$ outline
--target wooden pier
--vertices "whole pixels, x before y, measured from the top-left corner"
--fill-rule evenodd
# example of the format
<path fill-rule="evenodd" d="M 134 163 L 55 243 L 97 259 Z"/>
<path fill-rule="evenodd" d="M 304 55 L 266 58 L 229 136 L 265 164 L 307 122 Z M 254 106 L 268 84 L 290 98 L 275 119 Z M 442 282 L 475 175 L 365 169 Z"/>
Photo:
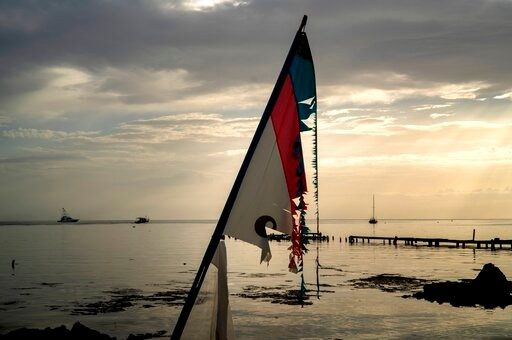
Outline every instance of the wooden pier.
<path fill-rule="evenodd" d="M 451 246 L 455 248 L 465 248 L 470 245 L 478 249 L 482 249 L 482 248 L 494 250 L 505 249 L 512 250 L 512 240 L 501 240 L 500 238 L 496 238 L 488 240 L 476 240 L 472 239 L 466 240 L 455 239 L 435 238 L 398 237 L 397 236 L 391 237 L 369 236 L 352 235 L 348 237 L 348 242 L 352 244 L 360 242 L 363 243 L 371 243 L 371 241 L 382 241 L 383 244 L 396 245 L 401 241 L 405 245 L 415 246 L 420 245 L 425 245 L 429 247 L 439 247 L 443 245 Z"/>

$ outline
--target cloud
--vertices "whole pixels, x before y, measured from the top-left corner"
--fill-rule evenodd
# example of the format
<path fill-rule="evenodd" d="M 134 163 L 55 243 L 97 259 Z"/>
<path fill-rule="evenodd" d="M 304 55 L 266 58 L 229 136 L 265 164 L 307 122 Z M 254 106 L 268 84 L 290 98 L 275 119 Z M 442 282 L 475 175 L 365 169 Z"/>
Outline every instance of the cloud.
<path fill-rule="evenodd" d="M 482 82 L 474 82 L 454 84 L 442 83 L 428 83 L 416 84 L 412 82 L 409 84 L 390 89 L 376 88 L 366 88 L 350 86 L 335 86 L 321 87 L 324 97 L 321 101 L 327 108 L 335 107 L 341 105 L 357 105 L 366 106 L 379 104 L 384 105 L 390 105 L 396 102 L 412 98 L 418 101 L 421 97 L 428 98 L 448 99 L 452 100 L 463 99 L 477 99 L 479 91 L 490 87 L 490 85 Z M 415 107 L 415 110 L 422 110 L 430 108 L 438 108 L 451 106 L 454 103 Z"/>
<path fill-rule="evenodd" d="M 16 128 L 18 129 L 0 130 L 0 137 L 15 139 L 17 138 L 26 139 L 36 139 L 59 140 L 72 139 L 81 138 L 85 138 L 93 136 L 97 134 L 96 132 L 82 132 L 84 131 L 69 132 L 50 130 L 43 130 L 28 128 Z"/>
<path fill-rule="evenodd" d="M 354 116 L 339 117 L 333 120 L 329 121 L 326 120 L 319 123 L 320 129 L 323 133 L 345 134 L 354 135 L 389 135 L 393 133 L 390 129 L 394 124 L 396 118 L 389 116 L 379 116 L 360 115 Z"/>
<path fill-rule="evenodd" d="M 370 165 L 377 166 L 393 166 L 398 165 L 402 166 L 409 165 L 418 166 L 418 165 L 441 166 L 473 166 L 508 165 L 512 164 L 512 160 L 510 157 L 512 150 L 511 146 L 505 146 L 499 148 L 479 147 L 469 150 L 462 150 L 443 152 L 430 153 L 426 152 L 411 153 L 386 154 L 374 156 L 357 156 L 345 158 L 331 157 L 319 161 L 321 165 L 331 168 L 336 167 L 359 166 L 366 166 Z"/>
<path fill-rule="evenodd" d="M 494 96 L 493 98 L 496 99 L 508 99 L 512 98 L 512 92 L 506 92 L 506 93 L 499 95 Z"/>
<path fill-rule="evenodd" d="M 133 69 L 120 69 L 109 67 L 102 72 L 103 79 L 98 81 L 99 85 L 96 91 L 98 93 L 110 93 L 122 102 L 129 104 L 164 103 L 183 97 L 184 91 L 196 88 L 201 84 L 197 81 L 193 81 L 189 80 L 189 72 L 183 69 L 165 70 Z"/>
<path fill-rule="evenodd" d="M 158 203 L 162 218 L 171 214 L 214 217 L 221 206 L 266 103 L 303 13 L 310 15 L 307 30 L 315 63 L 319 109 L 319 151 L 327 197 L 326 211 L 338 218 L 340 205 L 346 204 L 353 212 L 366 211 L 353 200 L 375 190 L 417 196 L 450 187 L 465 194 L 479 188 L 499 188 L 499 181 L 510 183 L 508 136 L 511 132 L 510 103 L 510 70 L 512 2 L 499 0 L 449 1 L 394 0 L 324 1 L 301 0 L 255 1 L 218 0 L 80 1 L 50 0 L 42 7 L 38 2 L 0 1 L 0 159 L 7 165 L 0 168 L 0 182 L 12 195 L 0 209 L 0 218 L 20 209 L 43 213 L 37 205 L 45 206 L 53 214 L 52 206 L 81 192 L 80 206 L 88 207 L 94 216 L 110 217 L 112 206 L 126 214 Z M 423 214 L 428 201 L 418 201 L 397 214 Z M 217 196 L 199 209 L 196 205 L 204 190 Z M 434 208 L 447 214 L 456 204 L 445 200 Z M 169 209 L 169 203 L 179 196 L 184 199 L 178 209 Z M 309 143 L 310 135 L 304 134 L 304 144 Z M 402 207 L 403 200 L 396 199 L 396 207 Z M 92 207 L 99 197 L 101 207 Z M 461 174 L 460 164 L 470 175 Z"/>
<path fill-rule="evenodd" d="M 220 156 L 229 157 L 243 155 L 247 152 L 247 149 L 236 149 L 232 150 L 228 150 L 219 152 L 212 153 L 208 155 L 210 156 L 216 157 Z"/>
<path fill-rule="evenodd" d="M 432 113 L 431 115 L 430 113 L 430 117 L 433 119 L 437 119 L 440 118 L 449 117 L 455 114 L 451 113 Z"/>
<path fill-rule="evenodd" d="M 86 158 L 79 156 L 67 154 L 49 154 L 45 155 L 39 155 L 23 156 L 7 158 L 0 158 L 0 164 L 20 164 L 27 163 L 31 164 L 38 163 L 59 162 L 74 161 L 86 160 Z"/>
<path fill-rule="evenodd" d="M 448 103 L 444 104 L 428 105 L 421 105 L 414 108 L 415 111 L 431 110 L 436 109 L 451 107 L 454 104 L 452 103 Z"/>
<path fill-rule="evenodd" d="M 167 115 L 151 119 L 145 119 L 124 123 L 119 126 L 119 131 L 111 135 L 111 138 L 118 139 L 135 138 L 144 143 L 160 143 L 171 140 L 181 140 L 185 139 L 200 142 L 210 142 L 214 139 L 235 138 L 248 138 L 253 135 L 257 123 L 260 118 L 226 118 L 218 114 L 189 113 L 187 114 Z"/>
<path fill-rule="evenodd" d="M 246 5 L 248 2 L 244 1 L 234 0 L 187 0 L 182 3 L 183 8 L 191 10 L 199 11 L 203 11 L 214 10 L 220 6 L 224 6 L 228 5 L 237 7 L 238 6 Z"/>
<path fill-rule="evenodd" d="M 123 2 L 99 1 L 77 2 L 54 1 L 44 12 L 34 3 L 2 3 L 2 71 L 3 77 L 12 76 L 13 72 L 65 65 L 93 72 L 111 67 L 126 69 L 134 67 L 161 70 L 185 70 L 191 77 L 220 88 L 254 82 L 272 82 L 287 48 L 282 41 L 289 41 L 303 12 L 308 12 L 310 16 L 308 31 L 313 42 L 313 52 L 318 61 L 317 71 L 323 83 L 329 84 L 360 79 L 359 85 L 371 86 L 375 80 L 365 74 L 378 73 L 441 83 L 469 83 L 475 81 L 495 84 L 498 88 L 510 83 L 510 76 L 501 71 L 507 68 L 511 49 L 507 43 L 511 28 L 507 24 L 512 11 L 512 4 L 501 1 L 492 2 L 481 0 L 470 3 L 451 0 L 442 3 L 418 1 L 408 2 L 406 7 L 401 0 L 388 1 L 385 6 L 371 1 L 346 2 L 326 1 L 319 5 L 313 1 L 203 1 L 137 1 Z M 383 84 L 392 76 L 381 78 Z"/>

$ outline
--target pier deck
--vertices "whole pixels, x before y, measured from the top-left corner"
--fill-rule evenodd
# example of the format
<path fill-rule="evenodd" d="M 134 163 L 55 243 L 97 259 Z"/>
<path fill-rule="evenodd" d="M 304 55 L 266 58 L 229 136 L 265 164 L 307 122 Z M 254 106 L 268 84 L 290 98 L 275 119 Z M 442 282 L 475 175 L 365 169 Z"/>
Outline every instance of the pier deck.
<path fill-rule="evenodd" d="M 466 240 L 460 239 L 433 238 L 409 237 L 399 237 L 395 236 L 391 237 L 371 236 L 352 235 L 348 237 L 348 241 L 351 245 L 360 241 L 363 243 L 371 243 L 371 241 L 382 241 L 383 244 L 396 245 L 400 242 L 402 242 L 406 245 L 415 245 L 422 244 L 431 247 L 438 247 L 441 245 L 445 245 L 452 246 L 456 248 L 464 248 L 469 245 L 476 247 L 478 249 L 484 248 L 493 250 L 504 249 L 512 250 L 512 240 L 501 240 L 500 238 L 496 238 L 488 240 L 478 240 L 470 239 Z"/>

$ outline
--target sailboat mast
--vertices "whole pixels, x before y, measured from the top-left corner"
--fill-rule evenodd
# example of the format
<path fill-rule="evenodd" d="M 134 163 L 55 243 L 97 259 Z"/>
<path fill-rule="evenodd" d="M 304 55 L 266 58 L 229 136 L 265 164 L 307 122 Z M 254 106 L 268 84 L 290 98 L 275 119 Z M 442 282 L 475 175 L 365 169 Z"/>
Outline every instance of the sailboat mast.
<path fill-rule="evenodd" d="M 319 233 L 320 220 L 319 215 L 319 186 L 318 163 L 318 107 L 314 119 L 314 168 L 315 188 L 316 210 L 316 231 L 318 235 Z"/>
<path fill-rule="evenodd" d="M 298 44 L 300 35 L 306 25 L 307 17 L 305 14 L 299 28 L 295 36 L 269 100 L 239 171 L 218 222 L 196 275 L 193 283 L 172 334 L 170 339 L 180 339 L 191 312 L 194 304 L 218 245 L 223 236 L 224 230 L 239 191 L 241 185 L 263 132 L 277 100 L 279 96 L 279 92 L 285 82 L 288 70 L 292 62 L 295 50 Z"/>
<path fill-rule="evenodd" d="M 375 198 L 373 194 L 373 203 L 372 214 L 372 218 L 375 219 Z"/>

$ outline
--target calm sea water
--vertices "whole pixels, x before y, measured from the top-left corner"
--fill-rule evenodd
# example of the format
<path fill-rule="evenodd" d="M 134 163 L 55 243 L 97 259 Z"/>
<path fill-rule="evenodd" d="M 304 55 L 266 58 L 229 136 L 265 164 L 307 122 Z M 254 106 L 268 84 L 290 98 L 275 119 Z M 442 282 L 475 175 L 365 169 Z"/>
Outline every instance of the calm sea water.
<path fill-rule="evenodd" d="M 335 237 L 335 241 L 320 244 L 320 282 L 326 290 L 312 305 L 300 307 L 236 296 L 251 286 L 258 291 L 298 288 L 298 276 L 287 271 L 288 243 L 271 243 L 273 257 L 269 265 L 259 263 L 259 249 L 239 241 L 227 240 L 230 297 L 236 334 L 243 339 L 291 338 L 314 339 L 335 338 L 460 337 L 508 337 L 512 332 L 512 308 L 489 310 L 478 308 L 460 308 L 400 297 L 404 293 L 389 293 L 374 289 L 359 289 L 352 286 L 349 280 L 384 273 L 392 273 L 428 279 L 454 280 L 474 277 L 485 263 L 493 262 L 512 280 L 512 250 L 492 251 L 487 250 L 419 247 L 366 244 L 348 245 L 343 239 L 349 235 L 450 237 L 470 239 L 475 228 L 477 239 L 512 239 L 512 220 L 382 220 L 375 228 L 360 220 L 327 220 L 322 222 L 322 231 Z M 153 223 L 132 227 L 131 223 L 97 223 L 70 225 L 0 225 L 0 334 L 21 327 L 55 327 L 65 323 L 68 327 L 78 320 L 90 327 L 123 339 L 129 334 L 171 330 L 180 311 L 180 307 L 164 304 L 136 303 L 122 311 L 92 315 L 72 315 L 77 305 L 109 300 L 112 290 L 131 289 L 145 296 L 190 285 L 214 227 L 214 222 L 174 222 Z M 305 274 L 309 289 L 315 289 L 315 267 L 316 247 L 313 243 L 305 261 Z M 16 259 L 16 270 L 11 269 L 11 259 Z"/>

